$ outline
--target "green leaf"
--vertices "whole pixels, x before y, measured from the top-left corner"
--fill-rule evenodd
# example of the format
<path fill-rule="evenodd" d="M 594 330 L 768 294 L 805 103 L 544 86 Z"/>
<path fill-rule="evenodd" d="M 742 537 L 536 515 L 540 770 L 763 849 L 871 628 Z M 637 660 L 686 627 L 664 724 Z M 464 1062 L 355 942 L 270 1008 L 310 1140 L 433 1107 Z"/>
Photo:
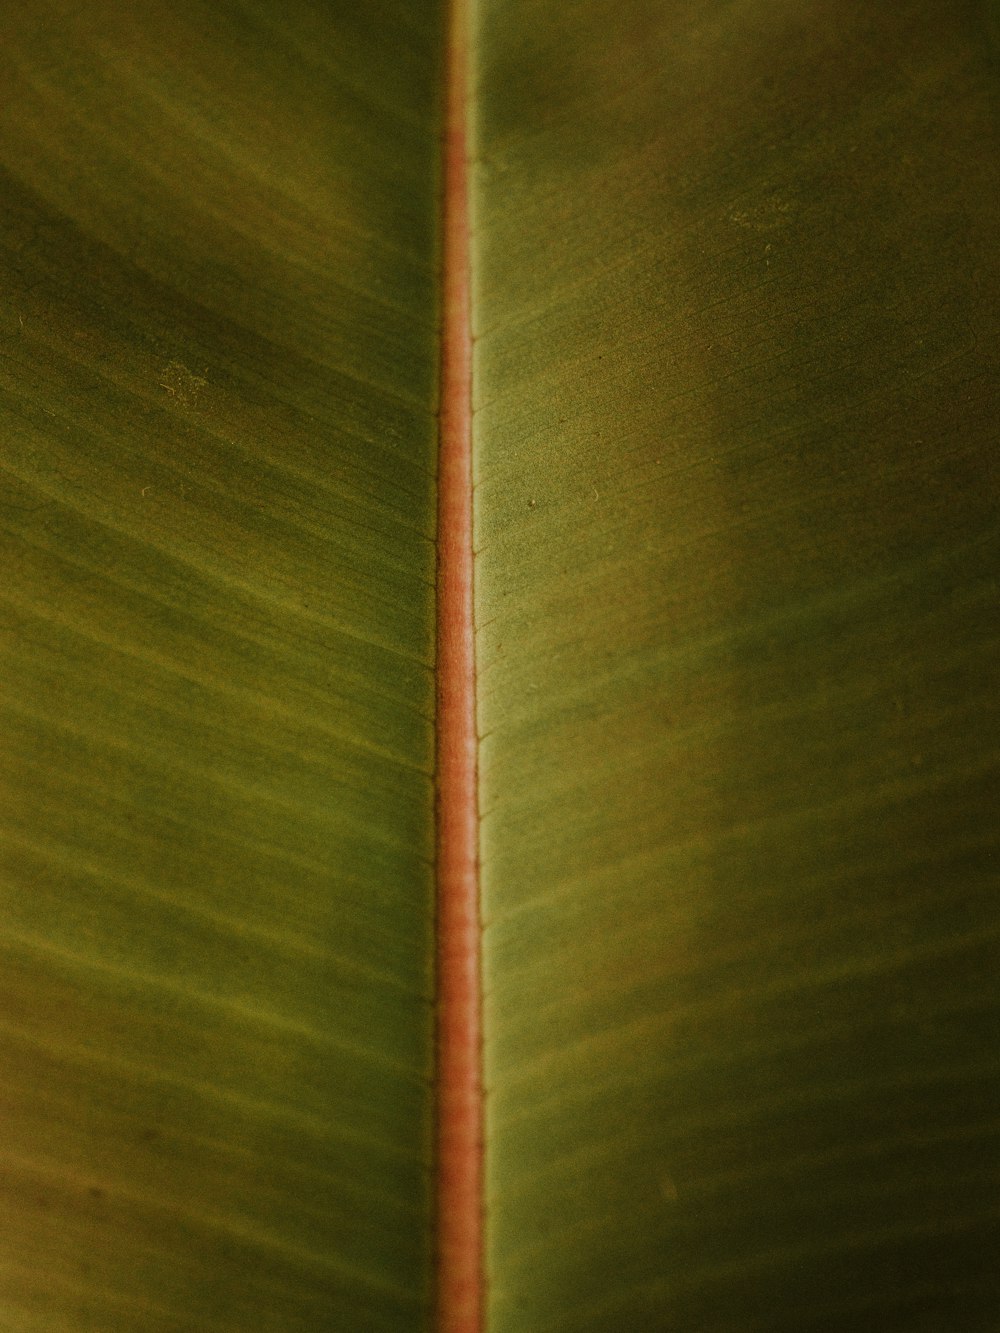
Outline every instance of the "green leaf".
<path fill-rule="evenodd" d="M 488 1333 L 779 1333 L 993 1329 L 1000 1292 L 997 839 L 997 403 L 1000 288 L 996 4 L 653 0 L 477 0 L 473 51 L 476 588 L 486 1088 Z M 19 1333 L 304 1333 L 427 1328 L 433 1299 L 435 542 L 444 6 L 407 0 L 179 0 L 139 5 L 23 0 L 8 13 L 0 50 L 0 714 L 0 1180 L 0 1327 Z"/>
<path fill-rule="evenodd" d="M 993 1328 L 1000 1291 L 997 831 L 997 345 L 1000 273 L 995 67 L 974 6 L 603 1 L 554 6 L 486 0 L 480 37 L 477 311 L 478 606 L 486 989 L 490 1331 L 670 1329 L 692 1332 Z"/>
<path fill-rule="evenodd" d="M 0 1325 L 9 1330 L 380 1329 L 420 1326 L 429 1286 L 433 716 L 438 6 L 234 6 L 194 3 L 144 6 L 20 4 L 6 20 L 2 65 L 2 532 L 3 1001 L 0 1014 L 3 1190 Z"/>

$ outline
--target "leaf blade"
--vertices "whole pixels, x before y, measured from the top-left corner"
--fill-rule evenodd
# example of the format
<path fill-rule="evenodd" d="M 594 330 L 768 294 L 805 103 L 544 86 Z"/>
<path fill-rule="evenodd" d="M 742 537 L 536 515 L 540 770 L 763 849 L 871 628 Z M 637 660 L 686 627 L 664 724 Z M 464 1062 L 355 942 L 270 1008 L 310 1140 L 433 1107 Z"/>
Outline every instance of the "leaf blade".
<path fill-rule="evenodd" d="M 834 1328 L 855 1317 L 905 1329 L 993 1318 L 997 1068 L 993 1040 L 997 924 L 988 890 L 995 851 L 997 725 L 991 684 L 997 547 L 990 402 L 995 396 L 996 195 L 990 59 L 972 6 L 947 17 L 918 3 L 875 17 L 858 7 L 579 5 L 556 13 L 530 4 L 483 6 L 480 44 L 477 559 L 483 806 L 491 1329 Z"/>
<path fill-rule="evenodd" d="M 192 1329 L 421 1326 L 429 1303 L 434 542 L 436 337 L 437 5 L 424 6 L 417 28 L 394 12 L 293 4 L 278 26 L 264 8 L 191 3 L 126 14 L 116 6 L 21 5 L 0 54 L 9 95 L 0 124 L 3 195 L 3 610 L 3 1066 L 5 1125 L 5 1316 L 12 1327 Z"/>

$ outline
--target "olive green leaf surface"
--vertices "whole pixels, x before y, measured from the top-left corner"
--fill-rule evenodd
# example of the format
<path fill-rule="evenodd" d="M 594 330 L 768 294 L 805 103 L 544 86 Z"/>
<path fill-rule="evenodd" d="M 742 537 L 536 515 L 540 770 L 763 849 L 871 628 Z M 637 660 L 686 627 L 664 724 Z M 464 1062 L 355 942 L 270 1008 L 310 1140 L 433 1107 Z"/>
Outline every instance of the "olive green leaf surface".
<path fill-rule="evenodd" d="M 971 3 L 749 0 L 480 0 L 476 212 L 477 596 L 485 970 L 490 1333 L 994 1331 L 1000 1318 L 1000 998 L 997 423 L 1000 400 L 1000 186 L 996 52 L 985 7 Z"/>
<path fill-rule="evenodd" d="M 477 596 L 486 1031 L 489 1333 L 993 1331 L 1000 1306 L 1000 914 L 997 903 L 997 430 L 1000 262 L 996 4 L 846 0 L 477 0 L 474 56 Z M 421 0 L 184 0 L 137 5 L 21 0 L 5 12 L 0 43 L 0 783 L 0 1328 L 17 1333 L 322 1333 L 426 1327 L 431 1277 L 434 545 L 442 5 Z"/>
<path fill-rule="evenodd" d="M 432 1041 L 434 509 L 441 24 L 436 0 L 343 4 L 23 0 L 5 7 L 0 42 L 0 711 L 0 892 L 0 1328 L 11 1333 L 419 1329 L 428 1303 Z"/>

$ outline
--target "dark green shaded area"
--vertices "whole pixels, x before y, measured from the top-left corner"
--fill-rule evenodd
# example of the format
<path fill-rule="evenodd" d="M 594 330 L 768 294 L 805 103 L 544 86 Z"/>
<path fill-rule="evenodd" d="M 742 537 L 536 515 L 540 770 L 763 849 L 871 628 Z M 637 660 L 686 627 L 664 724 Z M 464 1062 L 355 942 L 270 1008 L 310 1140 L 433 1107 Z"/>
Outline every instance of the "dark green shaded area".
<path fill-rule="evenodd" d="M 994 1329 L 1000 1293 L 1000 1114 L 997 716 L 998 560 L 996 409 L 1000 387 L 1000 194 L 993 11 L 974 4 L 712 3 L 581 0 L 560 6 L 488 0 L 480 6 L 477 176 L 477 568 L 486 976 L 490 1333 L 640 1329 L 688 1332 Z"/>
<path fill-rule="evenodd" d="M 432 956 L 434 537 L 440 13 L 435 3 L 73 5 L 31 0 L 7 14 L 0 64 L 0 527 L 4 575 L 0 598 L 0 970 L 0 1081 L 3 1091 L 0 1323 L 5 1329 L 128 1331 L 410 1329 L 424 1326 L 429 1284 Z"/>

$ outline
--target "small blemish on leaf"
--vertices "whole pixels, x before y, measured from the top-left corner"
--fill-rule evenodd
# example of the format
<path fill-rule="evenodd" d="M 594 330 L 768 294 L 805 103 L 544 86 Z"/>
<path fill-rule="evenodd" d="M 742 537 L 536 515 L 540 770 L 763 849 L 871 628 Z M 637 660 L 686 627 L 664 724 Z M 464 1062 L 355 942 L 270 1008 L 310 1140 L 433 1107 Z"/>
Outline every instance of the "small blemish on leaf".
<path fill-rule="evenodd" d="M 195 374 L 179 361 L 170 361 L 160 372 L 158 384 L 180 404 L 189 407 L 196 406 L 200 392 L 207 384 L 207 378 Z"/>
<path fill-rule="evenodd" d="M 659 1180 L 660 1192 L 663 1198 L 669 1202 L 673 1202 L 677 1200 L 679 1196 L 677 1186 L 675 1181 L 671 1175 L 665 1173 L 661 1175 Z"/>

